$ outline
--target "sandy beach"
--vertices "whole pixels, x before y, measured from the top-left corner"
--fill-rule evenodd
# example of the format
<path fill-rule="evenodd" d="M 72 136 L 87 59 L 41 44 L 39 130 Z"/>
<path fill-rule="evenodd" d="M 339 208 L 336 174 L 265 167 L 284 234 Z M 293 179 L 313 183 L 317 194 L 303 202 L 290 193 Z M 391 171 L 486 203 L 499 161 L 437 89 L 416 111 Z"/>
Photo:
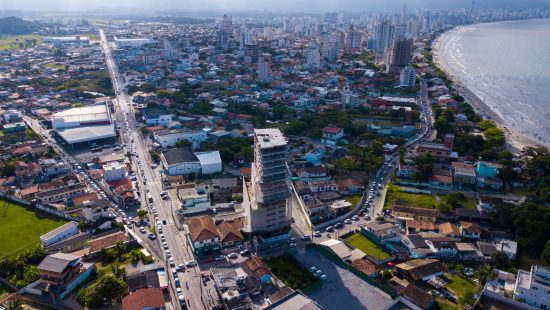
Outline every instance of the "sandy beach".
<path fill-rule="evenodd" d="M 535 146 L 539 144 L 519 134 L 521 130 L 520 128 L 515 128 L 509 124 L 506 123 L 472 91 L 464 85 L 461 82 L 457 77 L 453 76 L 448 66 L 449 66 L 439 55 L 439 48 L 441 37 L 438 37 L 432 45 L 432 54 L 434 62 L 442 70 L 447 74 L 453 83 L 452 87 L 472 106 L 476 113 L 488 118 L 504 131 L 506 138 L 506 149 L 515 154 L 522 150 L 525 146 Z"/>

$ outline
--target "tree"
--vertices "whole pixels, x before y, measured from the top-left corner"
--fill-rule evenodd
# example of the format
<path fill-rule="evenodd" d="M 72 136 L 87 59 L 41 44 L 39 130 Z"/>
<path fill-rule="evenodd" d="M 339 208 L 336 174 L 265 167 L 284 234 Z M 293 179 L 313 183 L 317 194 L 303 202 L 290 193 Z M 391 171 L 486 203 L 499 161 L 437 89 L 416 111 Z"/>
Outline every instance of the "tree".
<path fill-rule="evenodd" d="M 188 148 L 192 146 L 191 142 L 190 142 L 187 140 L 181 140 L 177 142 L 175 146 L 178 148 Z"/>
<path fill-rule="evenodd" d="M 4 163 L 2 171 L 2 175 L 3 177 L 7 177 L 14 176 L 15 174 L 15 162 L 13 161 L 8 161 Z"/>
<path fill-rule="evenodd" d="M 474 273 L 476 278 L 479 282 L 478 283 L 479 286 L 483 287 L 488 280 L 492 277 L 493 268 L 489 265 L 488 264 L 484 264 L 479 267 Z"/>
<path fill-rule="evenodd" d="M 512 263 L 509 259 L 507 255 L 502 251 L 496 251 L 496 252 L 492 254 L 492 259 L 493 257 L 495 267 L 499 269 L 501 269 L 509 267 L 513 264 Z"/>
<path fill-rule="evenodd" d="M 471 307 L 474 303 L 475 302 L 474 293 L 472 290 L 467 290 L 461 297 L 460 295 L 458 301 L 462 308 L 462 309 L 467 308 L 471 308 Z"/>
<path fill-rule="evenodd" d="M 466 201 L 466 197 L 463 193 L 459 192 L 453 192 L 448 194 L 443 197 L 443 204 L 445 204 L 449 206 L 453 209 L 459 208 L 463 206 L 462 203 Z"/>
<path fill-rule="evenodd" d="M 546 264 L 548 267 L 550 264 L 550 241 L 549 239 L 546 243 L 545 247 L 542 252 L 541 254 L 541 258 Z"/>
<path fill-rule="evenodd" d="M 120 298 L 126 294 L 127 286 L 124 280 L 111 274 L 102 276 L 93 284 L 79 292 L 78 298 L 79 302 L 90 308 L 97 308 L 102 307 L 106 304 L 112 304 L 116 300 Z"/>
<path fill-rule="evenodd" d="M 22 310 L 24 309 L 23 304 L 18 295 L 17 297 L 7 303 L 4 308 L 6 310 Z"/>
<path fill-rule="evenodd" d="M 144 219 L 147 215 L 148 214 L 147 210 L 143 209 L 139 209 L 136 214 L 137 214 L 138 218 L 139 216 L 140 221 L 143 221 Z"/>
<path fill-rule="evenodd" d="M 357 170 L 358 168 L 358 166 L 356 162 L 352 160 L 345 158 L 341 158 L 334 161 L 333 162 L 334 165 L 336 169 L 340 170 L 344 170 L 349 172 L 353 170 Z"/>
<path fill-rule="evenodd" d="M 416 170 L 414 176 L 415 180 L 419 181 L 428 179 L 431 175 L 433 171 L 433 163 L 435 162 L 435 158 L 430 153 L 426 153 L 418 156 L 413 159 L 413 162 L 414 160 L 416 166 Z"/>
<path fill-rule="evenodd" d="M 390 280 L 393 276 L 392 272 L 389 270 L 384 270 L 381 275 L 381 280 L 384 282 L 386 282 Z"/>

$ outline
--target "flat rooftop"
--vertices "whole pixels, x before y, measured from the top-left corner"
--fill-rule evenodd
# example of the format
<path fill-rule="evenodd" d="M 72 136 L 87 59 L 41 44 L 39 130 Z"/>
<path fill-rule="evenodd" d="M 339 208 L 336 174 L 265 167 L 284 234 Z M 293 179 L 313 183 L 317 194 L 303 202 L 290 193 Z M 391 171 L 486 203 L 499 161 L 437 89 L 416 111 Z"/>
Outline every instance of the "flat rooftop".
<path fill-rule="evenodd" d="M 80 127 L 67 128 L 57 129 L 56 131 L 67 143 L 72 144 L 107 138 L 115 137 L 116 135 L 113 124 L 106 124 L 104 125 L 100 125 Z"/>
<path fill-rule="evenodd" d="M 280 146 L 286 146 L 287 143 L 283 135 L 279 129 L 273 128 L 267 129 L 254 129 L 255 142 L 259 145 L 260 148 L 270 148 Z"/>
<path fill-rule="evenodd" d="M 109 120 L 110 118 L 108 110 L 106 105 L 95 105 L 83 107 L 73 108 L 63 111 L 52 114 L 52 120 L 61 118 L 66 122 L 83 122 L 103 120 Z"/>

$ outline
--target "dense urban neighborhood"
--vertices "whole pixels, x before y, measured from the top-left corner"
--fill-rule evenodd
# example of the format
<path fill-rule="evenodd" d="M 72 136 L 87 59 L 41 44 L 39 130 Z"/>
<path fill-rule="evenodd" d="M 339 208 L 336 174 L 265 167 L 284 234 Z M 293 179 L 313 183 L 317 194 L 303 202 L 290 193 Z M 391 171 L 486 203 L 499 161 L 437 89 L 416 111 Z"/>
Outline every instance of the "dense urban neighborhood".
<path fill-rule="evenodd" d="M 507 129 L 476 107 L 448 73 L 438 66 L 431 43 L 453 26 L 472 23 L 550 17 L 550 10 L 481 9 L 444 11 L 407 11 L 406 4 L 401 13 L 244 14 L 191 17 L 96 17 L 0 18 L 0 258 L 0 309 L 290 309 L 550 309 L 550 152 L 542 146 L 513 144 Z"/>

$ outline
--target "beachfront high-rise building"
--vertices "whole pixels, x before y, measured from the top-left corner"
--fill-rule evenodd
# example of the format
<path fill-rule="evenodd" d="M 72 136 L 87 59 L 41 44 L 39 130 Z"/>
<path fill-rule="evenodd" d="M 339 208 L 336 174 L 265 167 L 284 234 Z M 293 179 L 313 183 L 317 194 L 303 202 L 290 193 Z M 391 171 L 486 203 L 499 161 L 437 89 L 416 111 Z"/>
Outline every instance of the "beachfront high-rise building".
<path fill-rule="evenodd" d="M 232 17 L 228 15 L 224 14 L 222 19 L 222 23 L 221 27 L 223 31 L 229 32 L 232 26 Z"/>
<path fill-rule="evenodd" d="M 406 66 L 401 70 L 400 75 L 400 82 L 399 86 L 408 87 L 414 87 L 416 82 L 416 73 L 415 69 L 410 66 Z"/>
<path fill-rule="evenodd" d="M 288 234 L 290 226 L 291 214 L 290 201 L 289 174 L 286 162 L 288 151 L 287 142 L 279 129 L 254 129 L 254 161 L 251 168 L 251 175 L 249 180 L 245 179 L 243 183 L 243 207 L 245 211 L 246 219 L 244 230 L 252 233 L 278 235 Z"/>
<path fill-rule="evenodd" d="M 386 49 L 390 48 L 393 41 L 394 35 L 394 27 L 387 21 L 380 21 L 374 28 L 374 37 L 375 41 L 374 46 L 374 51 L 377 53 L 384 53 Z"/>
<path fill-rule="evenodd" d="M 406 66 L 410 63 L 413 41 L 410 39 L 398 39 L 396 38 L 393 42 L 391 53 L 389 59 L 389 64 L 387 71 L 390 72 L 399 72 L 400 69 Z"/>

